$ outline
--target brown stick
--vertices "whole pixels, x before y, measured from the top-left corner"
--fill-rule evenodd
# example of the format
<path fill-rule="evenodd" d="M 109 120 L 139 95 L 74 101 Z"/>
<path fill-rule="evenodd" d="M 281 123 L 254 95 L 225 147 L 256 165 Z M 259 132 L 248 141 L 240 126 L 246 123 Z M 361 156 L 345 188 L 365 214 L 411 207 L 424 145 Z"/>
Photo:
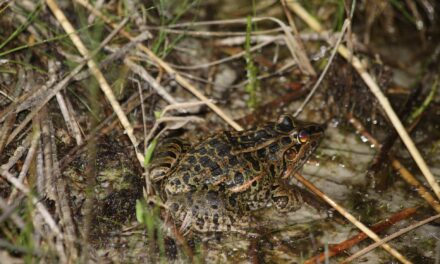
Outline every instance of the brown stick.
<path fill-rule="evenodd" d="M 338 244 L 334 245 L 330 247 L 328 252 L 324 252 L 305 261 L 304 264 L 309 264 L 320 263 L 324 261 L 326 257 L 330 257 L 335 256 L 341 253 L 345 250 L 348 249 L 369 237 L 364 233 L 360 233 Z M 417 209 L 416 207 L 411 207 L 413 208 L 408 208 L 403 210 L 380 222 L 372 226 L 371 230 L 377 233 L 382 231 L 388 228 L 394 224 L 405 219 L 407 219 L 416 213 Z"/>

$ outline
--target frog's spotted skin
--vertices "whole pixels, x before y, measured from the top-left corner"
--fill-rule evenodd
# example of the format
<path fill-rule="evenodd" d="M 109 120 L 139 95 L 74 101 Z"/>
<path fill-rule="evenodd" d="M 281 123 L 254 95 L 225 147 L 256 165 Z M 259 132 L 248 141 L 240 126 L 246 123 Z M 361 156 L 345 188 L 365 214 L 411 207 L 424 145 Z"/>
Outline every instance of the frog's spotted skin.
<path fill-rule="evenodd" d="M 322 128 L 318 125 L 314 124 L 295 123 L 292 117 L 288 115 L 282 115 L 277 122 L 268 123 L 261 127 L 239 132 L 224 131 L 216 134 L 191 147 L 186 143 L 180 140 L 172 139 L 164 143 L 156 152 L 149 170 L 157 190 L 164 199 L 175 219 L 188 227 L 200 232 L 242 231 L 249 221 L 249 213 L 272 204 L 281 211 L 296 210 L 302 203 L 302 198 L 298 191 L 284 190 L 280 181 L 284 173 L 288 168 L 294 171 L 300 168 L 317 146 L 323 134 Z"/>

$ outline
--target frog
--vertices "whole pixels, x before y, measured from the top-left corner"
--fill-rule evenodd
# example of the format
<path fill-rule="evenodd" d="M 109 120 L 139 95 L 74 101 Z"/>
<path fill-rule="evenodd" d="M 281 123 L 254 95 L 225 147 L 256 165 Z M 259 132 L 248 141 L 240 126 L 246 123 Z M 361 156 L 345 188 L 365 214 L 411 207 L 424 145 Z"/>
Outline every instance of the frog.
<path fill-rule="evenodd" d="M 324 134 L 323 126 L 317 124 L 296 121 L 292 115 L 283 114 L 274 122 L 268 122 L 260 126 L 241 131 L 222 131 L 214 134 L 192 145 L 187 141 L 177 138 L 171 138 L 163 142 L 154 152 L 152 162 L 148 169 L 148 173 L 157 194 L 163 199 L 175 222 L 179 224 L 182 232 L 193 230 L 200 233 L 213 232 L 242 232 L 250 227 L 252 222 L 252 212 L 268 207 L 274 206 L 277 211 L 284 212 L 295 211 L 303 205 L 303 196 L 296 186 L 286 184 L 287 172 L 292 173 L 299 170 L 318 146 Z"/>

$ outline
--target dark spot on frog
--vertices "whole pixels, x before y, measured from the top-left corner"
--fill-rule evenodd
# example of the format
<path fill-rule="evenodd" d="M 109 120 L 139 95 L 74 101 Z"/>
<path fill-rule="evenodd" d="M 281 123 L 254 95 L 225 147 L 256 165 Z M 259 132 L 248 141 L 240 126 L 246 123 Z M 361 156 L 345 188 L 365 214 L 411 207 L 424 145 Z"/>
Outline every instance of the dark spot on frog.
<path fill-rule="evenodd" d="M 199 158 L 199 160 L 201 164 L 203 167 L 207 167 L 211 169 L 215 169 L 215 168 L 219 167 L 217 163 L 213 161 L 210 157 L 206 156 L 203 156 Z"/>
<path fill-rule="evenodd" d="M 202 229 L 204 222 L 205 221 L 201 218 L 197 218 L 196 223 L 197 227 L 198 225 L 200 229 Z"/>
<path fill-rule="evenodd" d="M 270 189 L 267 189 L 265 192 L 264 197 L 269 197 L 271 192 L 270 193 Z"/>
<path fill-rule="evenodd" d="M 273 154 L 277 152 L 278 152 L 279 148 L 278 144 L 275 142 L 273 143 L 268 146 L 269 152 Z"/>
<path fill-rule="evenodd" d="M 229 156 L 229 165 L 232 166 L 236 166 L 239 162 L 238 158 L 235 156 Z"/>
<path fill-rule="evenodd" d="M 276 174 L 275 165 L 271 164 L 269 168 L 271 176 L 275 176 Z"/>
<path fill-rule="evenodd" d="M 255 132 L 255 139 L 259 141 L 261 140 L 265 140 L 269 138 L 270 138 L 270 136 L 267 131 L 268 130 L 263 129 L 261 130 L 259 130 Z"/>
<path fill-rule="evenodd" d="M 154 159 L 163 158 L 167 158 L 171 157 L 172 159 L 176 159 L 177 156 L 175 152 L 173 151 L 158 151 L 160 152 L 155 152 L 154 155 Z"/>
<path fill-rule="evenodd" d="M 236 137 L 234 137 L 230 131 L 226 131 L 223 133 L 226 137 L 227 141 L 228 142 L 232 145 L 236 145 L 238 143 L 236 139 Z"/>
<path fill-rule="evenodd" d="M 194 168 L 194 169 L 196 172 L 200 172 L 201 170 L 201 166 L 198 164 L 196 164 Z"/>
<path fill-rule="evenodd" d="M 193 156 L 189 156 L 188 158 L 188 162 L 192 164 L 196 164 L 197 163 L 197 159 Z"/>
<path fill-rule="evenodd" d="M 174 159 L 178 158 L 177 157 L 176 153 L 172 151 L 166 151 L 165 154 L 166 152 L 166 156 L 172 157 Z"/>
<path fill-rule="evenodd" d="M 180 206 L 176 203 L 172 203 L 170 206 L 171 211 L 175 212 L 178 211 L 179 207 Z"/>
<path fill-rule="evenodd" d="M 183 177 L 183 180 L 185 184 L 189 184 L 189 180 L 191 176 L 190 176 L 189 172 L 186 172 Z"/>
<path fill-rule="evenodd" d="M 217 138 L 214 138 L 208 141 L 207 142 L 208 145 L 213 146 L 221 145 L 221 141 Z"/>
<path fill-rule="evenodd" d="M 215 167 L 211 167 L 210 170 L 212 176 L 215 177 L 216 177 L 223 174 L 223 171 L 221 167 L 220 167 L 217 163 Z"/>
<path fill-rule="evenodd" d="M 257 156 L 259 159 L 263 159 L 266 158 L 266 149 L 264 148 L 260 148 L 262 149 L 257 150 Z"/>
<path fill-rule="evenodd" d="M 206 199 L 208 203 L 212 204 L 217 202 L 218 198 L 218 192 L 214 191 L 208 191 L 206 194 Z"/>
<path fill-rule="evenodd" d="M 243 184 L 244 180 L 243 174 L 240 172 L 236 172 L 234 176 L 234 183 L 237 185 L 239 185 Z"/>
<path fill-rule="evenodd" d="M 175 186 L 180 186 L 181 184 L 181 183 L 180 179 L 175 179 L 170 183 Z"/>
<path fill-rule="evenodd" d="M 235 195 L 231 195 L 229 198 L 229 203 L 232 207 L 236 207 L 237 203 Z"/>
<path fill-rule="evenodd" d="M 201 148 L 197 150 L 197 152 L 198 154 L 203 155 L 207 154 L 207 149 L 205 147 L 201 147 Z"/>
<path fill-rule="evenodd" d="M 246 153 L 245 152 L 244 157 L 248 162 L 250 162 L 254 171 L 260 171 L 261 167 L 260 169 L 260 162 L 256 159 L 253 157 L 251 153 Z"/>
<path fill-rule="evenodd" d="M 255 187 L 253 188 L 257 187 L 258 183 L 258 180 L 254 180 L 251 185 L 253 186 L 251 187 Z"/>
<path fill-rule="evenodd" d="M 215 145 L 216 152 L 218 156 L 222 157 L 228 154 L 228 152 L 229 154 L 231 149 L 229 145 L 225 143 L 221 143 L 217 145 Z"/>
<path fill-rule="evenodd" d="M 213 222 L 217 227 L 219 224 L 219 216 L 216 212 L 213 216 Z"/>
<path fill-rule="evenodd" d="M 293 119 L 290 116 L 284 115 L 282 116 L 281 116 L 277 123 L 276 128 L 278 131 L 287 133 L 291 131 L 291 130 L 295 128 Z"/>
<path fill-rule="evenodd" d="M 192 193 L 187 193 L 186 196 L 187 201 L 189 204 L 193 204 L 193 197 Z"/>
<path fill-rule="evenodd" d="M 287 145 L 291 143 L 292 143 L 292 141 L 290 137 L 283 137 L 281 138 L 281 142 L 283 145 Z"/>

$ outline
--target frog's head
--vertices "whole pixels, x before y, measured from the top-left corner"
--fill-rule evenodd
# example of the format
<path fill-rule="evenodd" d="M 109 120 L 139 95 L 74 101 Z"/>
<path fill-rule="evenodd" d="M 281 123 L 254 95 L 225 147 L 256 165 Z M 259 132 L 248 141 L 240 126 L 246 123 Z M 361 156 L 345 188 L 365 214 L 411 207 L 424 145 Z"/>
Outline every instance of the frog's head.
<path fill-rule="evenodd" d="M 293 169 L 294 172 L 301 167 L 317 147 L 324 134 L 323 127 L 317 124 L 311 123 L 296 122 L 291 115 L 281 115 L 275 125 L 275 129 L 278 133 L 280 137 L 279 142 L 278 160 L 282 160 L 282 170 L 284 171 L 288 168 Z"/>

